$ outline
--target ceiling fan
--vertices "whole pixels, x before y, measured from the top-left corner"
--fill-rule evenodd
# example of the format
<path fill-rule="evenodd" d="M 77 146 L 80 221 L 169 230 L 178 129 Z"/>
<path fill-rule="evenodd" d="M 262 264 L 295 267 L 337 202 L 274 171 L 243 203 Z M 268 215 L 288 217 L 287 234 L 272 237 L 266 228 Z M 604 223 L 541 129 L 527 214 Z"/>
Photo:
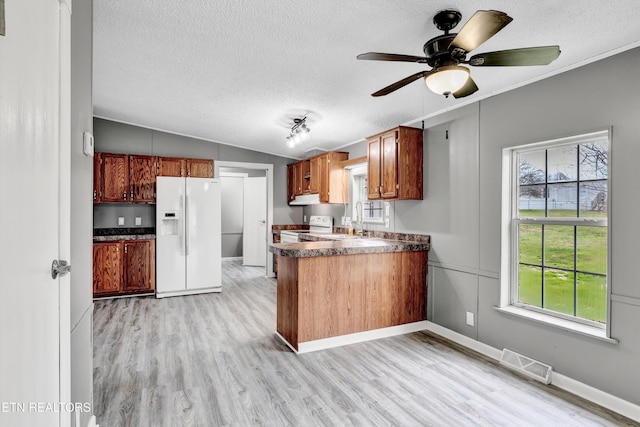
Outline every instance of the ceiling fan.
<path fill-rule="evenodd" d="M 427 86 L 434 92 L 446 96 L 453 95 L 454 99 L 472 95 L 478 88 L 470 75 L 470 69 L 459 64 L 466 64 L 473 66 L 522 66 L 547 65 L 559 56 L 560 50 L 558 45 L 523 48 L 482 53 L 473 55 L 467 60 L 466 55 L 486 41 L 512 21 L 506 13 L 492 10 L 478 10 L 467 22 L 458 33 L 449 33 L 460 21 L 462 14 L 455 10 L 444 10 L 437 13 L 432 20 L 435 26 L 445 34 L 428 40 L 423 47 L 425 57 L 418 56 L 371 52 L 358 55 L 356 59 L 425 63 L 433 69 L 416 73 L 390 85 L 372 94 L 373 97 L 383 96 L 395 91 L 420 78 L 424 78 Z"/>

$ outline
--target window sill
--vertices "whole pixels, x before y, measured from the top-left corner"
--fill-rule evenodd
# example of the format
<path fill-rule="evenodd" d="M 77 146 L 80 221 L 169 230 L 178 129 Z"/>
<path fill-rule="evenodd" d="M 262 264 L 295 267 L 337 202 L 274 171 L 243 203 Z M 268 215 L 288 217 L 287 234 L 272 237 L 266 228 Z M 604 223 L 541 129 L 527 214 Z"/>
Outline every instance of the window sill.
<path fill-rule="evenodd" d="M 532 321 L 561 329 L 566 331 L 571 332 L 612 344 L 618 344 L 618 340 L 606 336 L 606 330 L 551 316 L 525 309 L 512 306 L 506 307 L 493 307 L 499 312 L 518 317 L 528 319 Z"/>

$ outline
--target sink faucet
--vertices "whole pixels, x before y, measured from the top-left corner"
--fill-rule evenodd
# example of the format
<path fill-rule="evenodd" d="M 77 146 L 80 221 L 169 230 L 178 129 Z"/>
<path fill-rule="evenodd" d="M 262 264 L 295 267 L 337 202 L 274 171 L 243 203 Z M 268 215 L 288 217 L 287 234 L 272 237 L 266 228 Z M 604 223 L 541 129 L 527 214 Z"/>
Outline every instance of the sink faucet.
<path fill-rule="evenodd" d="M 359 199 L 356 204 L 356 235 L 362 236 L 363 234 L 363 211 L 362 213 L 363 208 L 362 203 Z"/>

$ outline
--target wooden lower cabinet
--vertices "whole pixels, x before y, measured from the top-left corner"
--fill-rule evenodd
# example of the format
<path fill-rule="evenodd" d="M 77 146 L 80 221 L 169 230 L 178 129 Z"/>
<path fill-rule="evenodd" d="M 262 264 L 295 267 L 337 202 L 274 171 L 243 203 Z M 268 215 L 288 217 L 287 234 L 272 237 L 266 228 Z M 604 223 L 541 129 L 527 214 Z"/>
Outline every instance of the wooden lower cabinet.
<path fill-rule="evenodd" d="M 105 242 L 97 242 L 93 244 L 93 294 L 95 298 L 99 297 L 133 295 L 143 293 L 152 293 L 155 289 L 155 240 L 149 239 L 147 240 L 124 240 Z"/>

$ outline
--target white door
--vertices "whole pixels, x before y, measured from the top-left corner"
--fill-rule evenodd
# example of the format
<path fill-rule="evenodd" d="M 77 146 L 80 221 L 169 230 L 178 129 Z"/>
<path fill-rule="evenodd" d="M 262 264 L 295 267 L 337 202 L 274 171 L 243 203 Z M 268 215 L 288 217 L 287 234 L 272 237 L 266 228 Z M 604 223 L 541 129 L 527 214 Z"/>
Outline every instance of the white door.
<path fill-rule="evenodd" d="M 186 200 L 185 204 L 186 232 L 186 240 L 185 247 L 187 267 L 187 289 L 195 289 L 214 288 L 218 291 L 221 286 L 221 198 L 220 183 L 218 179 L 206 178 L 186 178 Z"/>
<path fill-rule="evenodd" d="M 243 250 L 243 265 L 254 266 L 266 266 L 267 250 L 267 181 L 266 177 L 248 177 L 244 179 L 244 211 Z"/>
<path fill-rule="evenodd" d="M 182 291 L 186 289 L 185 235 L 184 228 L 185 219 L 184 214 L 185 186 L 185 178 L 177 177 L 158 177 L 156 184 L 157 199 L 156 200 L 156 292 L 160 298 L 164 293 Z"/>
<path fill-rule="evenodd" d="M 70 224 L 69 107 L 70 85 L 69 81 L 70 13 L 65 2 L 56 0 L 18 1 L 5 1 L 6 35 L 0 37 L 0 246 L 0 332 L 3 341 L 0 347 L 0 399 L 4 407 L 0 414 L 0 425 L 58 426 L 71 424 L 71 414 L 64 408 L 49 412 L 29 405 L 70 401 L 70 323 L 69 275 L 54 280 L 50 274 L 53 259 L 69 260 Z M 8 401 L 15 405 L 6 407 Z"/>

